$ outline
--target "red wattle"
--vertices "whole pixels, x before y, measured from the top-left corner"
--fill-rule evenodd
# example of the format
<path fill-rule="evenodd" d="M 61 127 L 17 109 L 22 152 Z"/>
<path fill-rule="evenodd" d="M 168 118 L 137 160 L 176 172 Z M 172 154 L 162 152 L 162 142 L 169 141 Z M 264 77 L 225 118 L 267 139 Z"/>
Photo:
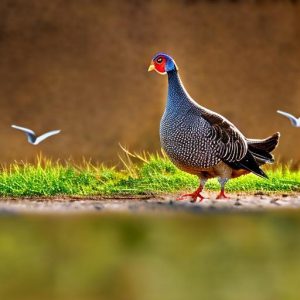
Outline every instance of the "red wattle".
<path fill-rule="evenodd" d="M 155 68 L 158 72 L 163 73 L 167 72 L 165 70 L 165 60 L 163 60 L 160 64 L 156 62 L 154 62 Z"/>

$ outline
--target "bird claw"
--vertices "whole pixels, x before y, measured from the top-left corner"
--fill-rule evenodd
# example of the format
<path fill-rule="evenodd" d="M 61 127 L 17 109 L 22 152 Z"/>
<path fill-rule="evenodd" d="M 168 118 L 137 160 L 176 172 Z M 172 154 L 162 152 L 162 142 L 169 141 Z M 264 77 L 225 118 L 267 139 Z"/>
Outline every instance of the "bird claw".
<path fill-rule="evenodd" d="M 195 203 L 199 197 L 199 202 L 200 202 L 205 198 L 199 193 L 192 193 L 190 194 L 186 194 L 182 195 L 176 199 L 178 201 L 185 200 L 186 197 L 190 197 L 193 199 L 189 202 L 194 203 Z"/>
<path fill-rule="evenodd" d="M 175 199 L 178 201 L 186 200 L 184 199 L 187 197 L 192 196 L 192 194 L 186 194 L 182 195 L 179 197 Z"/>
<path fill-rule="evenodd" d="M 194 203 L 195 203 L 199 197 L 199 202 L 202 202 L 204 198 L 203 196 L 199 194 L 198 196 L 194 197 L 193 196 L 191 201 L 189 202 Z"/>
<path fill-rule="evenodd" d="M 230 199 L 230 197 L 227 197 L 224 192 L 225 191 L 221 191 L 220 194 L 215 198 L 218 200 L 226 199 Z"/>

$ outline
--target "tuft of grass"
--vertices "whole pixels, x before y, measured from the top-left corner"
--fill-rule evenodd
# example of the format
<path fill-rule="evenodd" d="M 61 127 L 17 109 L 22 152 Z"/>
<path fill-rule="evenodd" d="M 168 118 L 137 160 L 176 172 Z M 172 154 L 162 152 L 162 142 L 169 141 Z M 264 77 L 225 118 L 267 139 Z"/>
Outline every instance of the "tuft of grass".
<path fill-rule="evenodd" d="M 85 161 L 80 165 L 70 162 L 54 162 L 48 159 L 42 157 L 38 157 L 35 163 L 14 163 L 1 169 L 0 176 L 0 196 L 10 196 L 14 197 L 29 196 L 52 196 L 56 195 L 79 196 L 112 195 L 137 195 L 155 193 L 169 193 L 195 189 L 198 184 L 198 178 L 181 171 L 173 165 L 164 153 L 155 154 L 141 153 L 143 154 L 131 153 L 124 148 L 123 156 L 119 157 L 123 165 L 120 169 L 113 168 L 109 168 L 103 165 L 93 165 L 91 162 Z M 291 170 L 289 166 L 279 165 L 265 169 L 270 179 L 263 179 L 251 174 L 229 181 L 226 187 L 228 191 L 235 192 L 254 192 L 258 191 L 271 192 L 283 192 L 300 191 L 300 170 Z M 211 190 L 219 190 L 219 185 L 216 179 L 212 179 L 206 184 L 206 189 Z"/>

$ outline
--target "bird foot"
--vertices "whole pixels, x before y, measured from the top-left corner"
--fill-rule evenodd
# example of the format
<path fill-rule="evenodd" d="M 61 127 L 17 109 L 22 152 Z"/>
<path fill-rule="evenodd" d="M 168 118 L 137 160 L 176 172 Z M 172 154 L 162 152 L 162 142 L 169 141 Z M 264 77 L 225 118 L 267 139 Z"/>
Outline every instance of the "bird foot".
<path fill-rule="evenodd" d="M 188 197 L 192 198 L 191 202 L 194 203 L 196 202 L 199 197 L 199 202 L 201 202 L 204 198 L 200 193 L 200 191 L 197 191 L 189 194 L 186 194 L 182 195 L 176 199 L 177 201 L 186 200 L 184 199 Z"/>
<path fill-rule="evenodd" d="M 230 199 L 230 197 L 227 197 L 224 192 L 225 191 L 221 191 L 220 193 L 216 198 L 217 200 L 226 199 Z"/>
<path fill-rule="evenodd" d="M 189 202 L 194 203 L 195 203 L 199 197 L 199 202 L 202 202 L 204 198 L 200 193 L 195 197 L 192 197 L 192 200 Z"/>

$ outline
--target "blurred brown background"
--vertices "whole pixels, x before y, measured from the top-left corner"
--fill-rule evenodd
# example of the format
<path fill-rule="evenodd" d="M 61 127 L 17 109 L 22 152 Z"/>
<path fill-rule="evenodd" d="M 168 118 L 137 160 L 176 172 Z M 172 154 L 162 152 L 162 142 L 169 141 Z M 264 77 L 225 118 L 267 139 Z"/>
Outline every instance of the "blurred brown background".
<path fill-rule="evenodd" d="M 1 114 L 0 128 L 1 144 L 1 162 L 34 158 L 39 151 L 50 157 L 79 159 L 83 156 L 108 163 L 115 163 L 120 150 L 118 143 L 128 146 L 132 150 L 146 150 L 153 151 L 159 149 L 159 120 L 164 108 L 167 78 L 146 71 L 150 61 L 157 51 L 167 52 L 175 58 L 187 90 L 199 103 L 224 115 L 237 125 L 247 137 L 262 138 L 280 130 L 283 138 L 276 154 L 286 160 L 300 160 L 300 129 L 291 127 L 289 121 L 276 113 L 277 108 L 300 115 L 300 3 L 296 1 L 240 1 L 154 0 L 150 1 L 53 0 L 49 1 L 31 0 L 1 0 L 0 5 L 0 92 Z M 23 134 L 10 128 L 11 123 L 29 127 L 40 133 L 53 129 L 62 129 L 61 135 L 53 137 L 37 147 L 28 145 Z"/>

